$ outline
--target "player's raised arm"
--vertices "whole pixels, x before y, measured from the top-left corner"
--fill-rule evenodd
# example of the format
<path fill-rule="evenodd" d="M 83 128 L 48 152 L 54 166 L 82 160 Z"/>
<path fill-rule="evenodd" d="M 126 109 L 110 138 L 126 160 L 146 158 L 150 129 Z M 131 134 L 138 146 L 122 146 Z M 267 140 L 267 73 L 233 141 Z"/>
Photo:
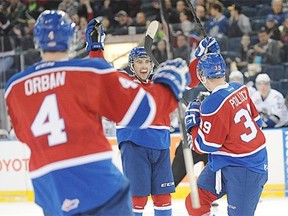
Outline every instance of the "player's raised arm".
<path fill-rule="evenodd" d="M 138 127 L 140 122 L 141 122 L 140 127 L 144 120 L 145 122 L 145 126 L 151 124 L 151 116 L 156 114 L 156 112 L 160 113 L 173 111 L 177 105 L 177 101 L 182 97 L 182 93 L 190 82 L 190 78 L 187 65 L 183 61 L 182 59 L 175 59 L 177 60 L 168 61 L 159 66 L 153 81 L 157 85 L 147 88 L 138 90 L 138 84 L 126 78 L 123 74 L 115 73 L 109 73 L 109 79 L 106 80 L 106 76 L 101 77 L 98 86 L 91 83 L 91 87 L 87 82 L 87 88 L 92 88 L 86 92 L 88 92 L 91 107 L 93 107 L 98 110 L 101 114 L 114 121 L 124 125 L 133 125 L 137 122 Z M 88 22 L 86 33 L 86 48 L 91 58 L 103 57 L 104 43 L 105 35 L 102 24 L 95 18 Z M 95 100 L 97 92 L 95 88 L 102 89 L 109 89 L 102 92 L 102 97 L 96 102 Z M 142 121 L 138 122 L 139 117 L 137 117 L 136 121 L 127 122 L 127 119 L 134 119 L 133 115 L 140 115 L 136 112 L 142 113 L 141 115 Z M 115 106 L 121 113 L 115 114 Z M 118 86 L 120 87 L 117 92 L 113 90 Z M 103 63 L 107 69 L 110 67 L 106 63 Z M 136 99 L 130 99 L 132 94 Z M 146 115 L 149 120 L 146 121 L 144 117 Z M 113 85 L 113 89 L 109 87 Z M 111 67 L 109 70 L 113 70 Z M 98 106 L 95 104 L 101 104 Z"/>
<path fill-rule="evenodd" d="M 85 33 L 86 42 L 86 46 L 85 48 L 91 58 L 104 58 L 103 54 L 104 46 L 104 41 L 106 36 L 104 31 L 103 26 L 101 22 L 95 18 L 93 18 L 88 22 Z"/>
<path fill-rule="evenodd" d="M 98 113 L 122 125 L 147 127 L 153 120 L 155 115 L 167 112 L 166 108 L 171 106 L 171 103 L 176 105 L 178 100 L 180 100 L 187 84 L 190 80 L 187 65 L 182 59 L 175 59 L 161 64 L 153 78 L 154 84 L 145 90 L 139 86 L 139 84 L 128 79 L 123 75 L 112 68 L 108 68 L 108 63 L 103 61 L 107 71 L 111 71 L 103 76 L 99 76 L 95 82 L 87 82 L 85 86 L 82 87 L 86 89 L 89 109 L 93 110 Z M 93 76 L 90 76 L 90 81 L 97 78 Z M 97 61 L 101 61 L 99 60 L 93 60 L 93 62 Z"/>

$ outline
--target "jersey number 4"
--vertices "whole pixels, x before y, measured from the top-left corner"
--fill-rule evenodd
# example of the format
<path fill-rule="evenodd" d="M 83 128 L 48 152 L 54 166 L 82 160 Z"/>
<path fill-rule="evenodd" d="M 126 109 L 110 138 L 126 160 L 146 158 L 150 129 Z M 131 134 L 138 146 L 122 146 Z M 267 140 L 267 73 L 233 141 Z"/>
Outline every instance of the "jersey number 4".
<path fill-rule="evenodd" d="M 32 124 L 31 128 L 32 134 L 36 137 L 48 134 L 48 142 L 49 146 L 52 146 L 60 144 L 68 142 L 67 141 L 67 135 L 65 131 L 64 132 L 65 127 L 65 123 L 63 118 L 60 118 L 57 101 L 57 98 L 55 94 L 51 94 L 51 95 L 46 96 L 42 103 L 40 108 Z"/>

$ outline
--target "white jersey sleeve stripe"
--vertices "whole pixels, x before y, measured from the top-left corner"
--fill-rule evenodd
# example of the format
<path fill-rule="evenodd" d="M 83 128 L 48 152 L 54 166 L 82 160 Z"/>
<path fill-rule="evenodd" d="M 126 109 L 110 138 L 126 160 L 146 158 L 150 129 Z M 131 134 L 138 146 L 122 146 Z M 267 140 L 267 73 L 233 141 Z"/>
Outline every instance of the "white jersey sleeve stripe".
<path fill-rule="evenodd" d="M 148 100 L 148 102 L 150 106 L 150 111 L 148 116 L 145 121 L 140 127 L 140 129 L 145 128 L 147 128 L 150 124 L 151 126 L 151 124 L 155 117 L 156 113 L 156 106 L 155 102 L 153 98 L 150 94 L 147 94 Z"/>

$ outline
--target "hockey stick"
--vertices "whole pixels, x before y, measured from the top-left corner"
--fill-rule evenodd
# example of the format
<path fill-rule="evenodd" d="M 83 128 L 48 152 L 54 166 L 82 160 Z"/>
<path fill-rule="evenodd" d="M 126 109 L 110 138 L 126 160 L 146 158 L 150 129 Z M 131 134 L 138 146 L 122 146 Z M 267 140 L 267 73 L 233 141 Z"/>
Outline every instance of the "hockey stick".
<path fill-rule="evenodd" d="M 195 8 L 194 7 L 190 0 L 186 0 L 186 2 L 190 11 L 193 16 L 197 26 L 200 31 L 200 32 L 205 38 L 207 35 L 207 34 L 204 29 L 203 25 L 202 25 L 200 20 L 196 14 Z"/>
<path fill-rule="evenodd" d="M 148 27 L 145 35 L 144 48 L 156 67 L 158 67 L 159 63 L 155 57 L 154 56 L 152 52 L 152 50 L 153 40 L 158 30 L 159 25 L 158 21 L 155 20 L 151 22 Z"/>
<path fill-rule="evenodd" d="M 197 184 L 195 177 L 194 170 L 194 164 L 193 159 L 190 148 L 189 148 L 187 140 L 188 140 L 184 120 L 185 119 L 183 107 L 181 101 L 179 101 L 178 104 L 178 114 L 179 118 L 180 130 L 182 136 L 182 140 L 184 160 L 190 188 L 191 191 L 190 196 L 193 208 L 200 208 L 200 203 Z M 161 19 L 166 31 L 166 39 L 167 43 L 168 58 L 171 59 L 175 56 L 173 52 L 173 44 L 172 35 L 169 24 L 167 16 L 167 12 L 165 2 L 165 0 L 161 0 L 160 3 L 160 7 Z"/>

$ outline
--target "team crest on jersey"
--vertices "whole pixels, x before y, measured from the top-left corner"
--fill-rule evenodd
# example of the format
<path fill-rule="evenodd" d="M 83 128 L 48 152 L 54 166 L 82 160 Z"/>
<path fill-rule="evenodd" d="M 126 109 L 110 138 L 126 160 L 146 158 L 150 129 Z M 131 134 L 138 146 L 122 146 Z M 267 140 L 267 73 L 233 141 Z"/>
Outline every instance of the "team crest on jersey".
<path fill-rule="evenodd" d="M 69 200 L 71 199 L 65 199 L 62 205 L 62 208 L 61 209 L 66 212 L 70 211 L 78 207 L 79 203 L 80 203 L 79 199 L 75 199 Z"/>

